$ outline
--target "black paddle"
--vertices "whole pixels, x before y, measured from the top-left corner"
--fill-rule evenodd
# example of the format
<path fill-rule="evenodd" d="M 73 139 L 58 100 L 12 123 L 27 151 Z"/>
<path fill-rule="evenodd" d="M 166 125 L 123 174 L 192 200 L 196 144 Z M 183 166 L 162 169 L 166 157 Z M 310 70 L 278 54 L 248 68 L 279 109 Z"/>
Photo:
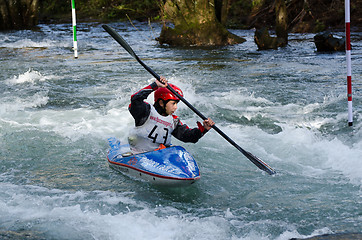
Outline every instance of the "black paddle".
<path fill-rule="evenodd" d="M 265 171 L 271 175 L 275 174 L 276 172 L 259 158 L 246 151 L 238 145 L 223 132 L 216 126 L 214 125 L 211 127 L 216 131 L 230 143 L 249 159 L 253 163 L 260 169 Z M 107 25 L 103 25 L 102 27 L 133 57 L 150 73 L 157 79 L 160 80 L 160 76 L 157 74 L 142 61 L 135 53 L 126 41 L 112 28 Z M 167 88 L 183 102 L 193 111 L 200 117 L 204 120 L 208 119 L 181 96 L 171 87 L 167 84 Z"/>

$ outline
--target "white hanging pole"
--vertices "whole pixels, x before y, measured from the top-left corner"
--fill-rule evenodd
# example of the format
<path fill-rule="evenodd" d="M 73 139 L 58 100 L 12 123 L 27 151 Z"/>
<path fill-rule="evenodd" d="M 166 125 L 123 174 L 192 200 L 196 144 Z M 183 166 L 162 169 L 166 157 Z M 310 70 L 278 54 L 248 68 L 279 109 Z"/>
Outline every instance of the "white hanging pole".
<path fill-rule="evenodd" d="M 71 0 L 72 10 L 72 17 L 73 33 L 73 43 L 74 57 L 77 58 L 78 58 L 77 46 L 77 42 L 76 27 L 76 19 L 75 4 L 75 0 Z"/>
<path fill-rule="evenodd" d="M 347 72 L 347 88 L 348 108 L 348 125 L 351 126 L 353 125 L 352 103 L 352 88 L 351 67 L 351 53 L 350 32 L 350 0 L 345 0 L 345 20 L 346 48 L 346 52 Z"/>

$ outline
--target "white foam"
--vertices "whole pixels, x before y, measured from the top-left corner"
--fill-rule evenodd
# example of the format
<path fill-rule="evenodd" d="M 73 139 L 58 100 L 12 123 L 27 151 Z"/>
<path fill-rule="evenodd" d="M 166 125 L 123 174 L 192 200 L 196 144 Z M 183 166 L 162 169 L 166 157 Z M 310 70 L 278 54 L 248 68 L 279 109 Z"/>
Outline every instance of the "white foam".
<path fill-rule="evenodd" d="M 38 81 L 45 81 L 51 79 L 59 79 L 59 77 L 54 75 L 45 76 L 38 71 L 37 71 L 30 68 L 24 73 L 9 79 L 5 81 L 8 84 L 17 84 L 30 83 L 34 83 Z"/>
<path fill-rule="evenodd" d="M 351 182 L 362 187 L 362 149 L 355 146 L 348 146 L 336 138 L 330 141 L 326 140 L 321 141 L 316 144 L 316 149 L 322 149 L 326 156 L 326 161 L 324 162 L 324 166 L 340 172 L 345 176 L 350 179 Z"/>
<path fill-rule="evenodd" d="M 359 145 L 348 146 L 347 143 L 343 142 L 337 138 L 329 139 L 318 132 L 304 127 L 294 127 L 287 125 L 281 125 L 284 131 L 273 135 L 265 133 L 261 130 L 254 127 L 244 128 L 241 132 L 228 130 L 238 142 L 244 143 L 245 139 L 249 139 L 246 146 L 252 150 L 254 154 L 262 158 L 268 158 L 268 163 L 272 166 L 279 167 L 281 171 L 287 171 L 312 177 L 317 175 L 332 174 L 336 175 L 341 174 L 352 183 L 362 187 L 362 162 L 359 160 L 362 159 L 362 151 Z"/>
<path fill-rule="evenodd" d="M 2 219 L 10 224 L 14 224 L 19 221 L 31 224 L 34 231 L 44 231 L 47 236 L 60 234 L 63 238 L 67 236 L 71 239 L 81 235 L 86 239 L 89 234 L 95 239 L 173 239 L 181 238 L 186 239 L 226 239 L 230 230 L 227 221 L 222 217 L 213 216 L 201 218 L 186 214 L 172 207 L 165 207 L 161 206 L 153 208 L 130 198 L 128 193 L 100 192 L 76 192 L 54 191 L 39 187 L 27 186 L 19 186 L 11 184 L 0 183 L 0 189 L 5 193 L 0 198 L 0 202 Z M 92 201 L 87 201 L 91 195 Z M 119 213 L 119 208 L 125 209 Z M 103 206 L 101 211 L 98 206 Z"/>
<path fill-rule="evenodd" d="M 30 39 L 23 39 L 13 42 L 8 38 L 8 39 L 0 43 L 0 47 L 9 48 L 16 48 L 14 49 L 23 48 L 42 48 L 61 47 L 70 47 L 71 45 L 70 43 L 64 42 L 60 42 L 48 39 L 43 40 L 38 42 Z"/>
<path fill-rule="evenodd" d="M 34 94 L 34 95 L 23 98 L 18 97 L 14 97 L 11 99 L 6 98 L 1 102 L 0 103 L 0 117 L 3 116 L 5 120 L 5 117 L 9 117 L 13 120 L 15 117 L 13 112 L 22 111 L 28 108 L 34 108 L 42 106 L 47 104 L 49 97 L 48 98 L 47 93 L 46 91 L 44 92 L 39 92 Z M 22 116 L 27 115 L 25 112 Z M 24 120 L 26 119 L 20 119 L 20 121 Z"/>
<path fill-rule="evenodd" d="M 76 141 L 84 137 L 86 137 L 106 139 L 111 136 L 115 136 L 119 138 L 124 142 L 127 137 L 129 128 L 134 125 L 131 115 L 124 109 L 111 109 L 104 114 L 103 114 L 97 110 L 91 109 L 83 109 L 63 110 L 64 111 L 44 110 L 39 113 L 33 113 L 32 119 L 34 119 L 33 125 L 41 130 L 54 132 L 72 141 Z"/>

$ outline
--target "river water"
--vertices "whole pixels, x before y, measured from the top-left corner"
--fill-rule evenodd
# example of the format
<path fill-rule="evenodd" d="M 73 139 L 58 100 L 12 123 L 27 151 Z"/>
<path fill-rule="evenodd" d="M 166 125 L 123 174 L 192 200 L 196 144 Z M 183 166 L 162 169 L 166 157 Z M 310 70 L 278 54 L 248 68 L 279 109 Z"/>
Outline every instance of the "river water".
<path fill-rule="evenodd" d="M 253 41 L 254 30 L 232 30 L 248 40 L 240 45 L 212 48 L 173 48 L 158 45 L 154 38 L 160 34 L 160 25 L 117 23 L 110 24 L 124 37 L 141 59 L 156 72 L 182 88 L 186 99 L 205 115 L 211 117 L 223 131 L 243 148 L 264 160 L 278 172 L 273 177 L 258 169 L 238 151 L 215 132 L 211 131 L 196 144 L 185 144 L 174 139 L 172 143 L 184 146 L 197 160 L 202 176 L 197 184 L 181 189 L 160 188 L 129 178 L 109 168 L 106 159 L 108 147 L 107 139 L 113 136 L 125 141 L 133 120 L 127 109 L 132 94 L 153 81 L 152 77 L 104 31 L 99 23 L 78 24 L 79 59 L 74 59 L 72 49 L 72 27 L 68 24 L 39 25 L 39 30 L 0 32 L 0 236 L 15 239 L 106 239 L 283 239 L 308 237 L 320 234 L 361 232 L 362 226 L 362 96 L 362 34 L 352 32 L 352 65 L 354 126 L 349 128 L 347 121 L 346 74 L 345 53 L 317 53 L 313 40 L 313 34 L 289 34 L 289 46 L 280 50 L 258 51 Z M 196 126 L 197 116 L 181 102 L 177 113 L 185 123 L 192 127 Z"/>

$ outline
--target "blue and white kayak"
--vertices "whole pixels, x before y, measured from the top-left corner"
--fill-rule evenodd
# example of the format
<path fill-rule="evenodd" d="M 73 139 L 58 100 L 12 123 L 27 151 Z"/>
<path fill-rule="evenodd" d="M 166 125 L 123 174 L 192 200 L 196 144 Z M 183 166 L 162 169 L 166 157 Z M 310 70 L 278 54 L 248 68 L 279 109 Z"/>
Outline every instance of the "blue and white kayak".
<path fill-rule="evenodd" d="M 199 169 L 195 160 L 190 153 L 188 153 L 182 146 L 172 146 L 164 149 L 132 155 L 130 152 L 129 145 L 122 145 L 116 138 L 110 138 L 109 141 L 110 149 L 107 155 L 108 162 L 111 167 L 129 176 L 149 182 L 158 185 L 180 187 L 190 185 L 200 179 L 200 174 Z"/>

